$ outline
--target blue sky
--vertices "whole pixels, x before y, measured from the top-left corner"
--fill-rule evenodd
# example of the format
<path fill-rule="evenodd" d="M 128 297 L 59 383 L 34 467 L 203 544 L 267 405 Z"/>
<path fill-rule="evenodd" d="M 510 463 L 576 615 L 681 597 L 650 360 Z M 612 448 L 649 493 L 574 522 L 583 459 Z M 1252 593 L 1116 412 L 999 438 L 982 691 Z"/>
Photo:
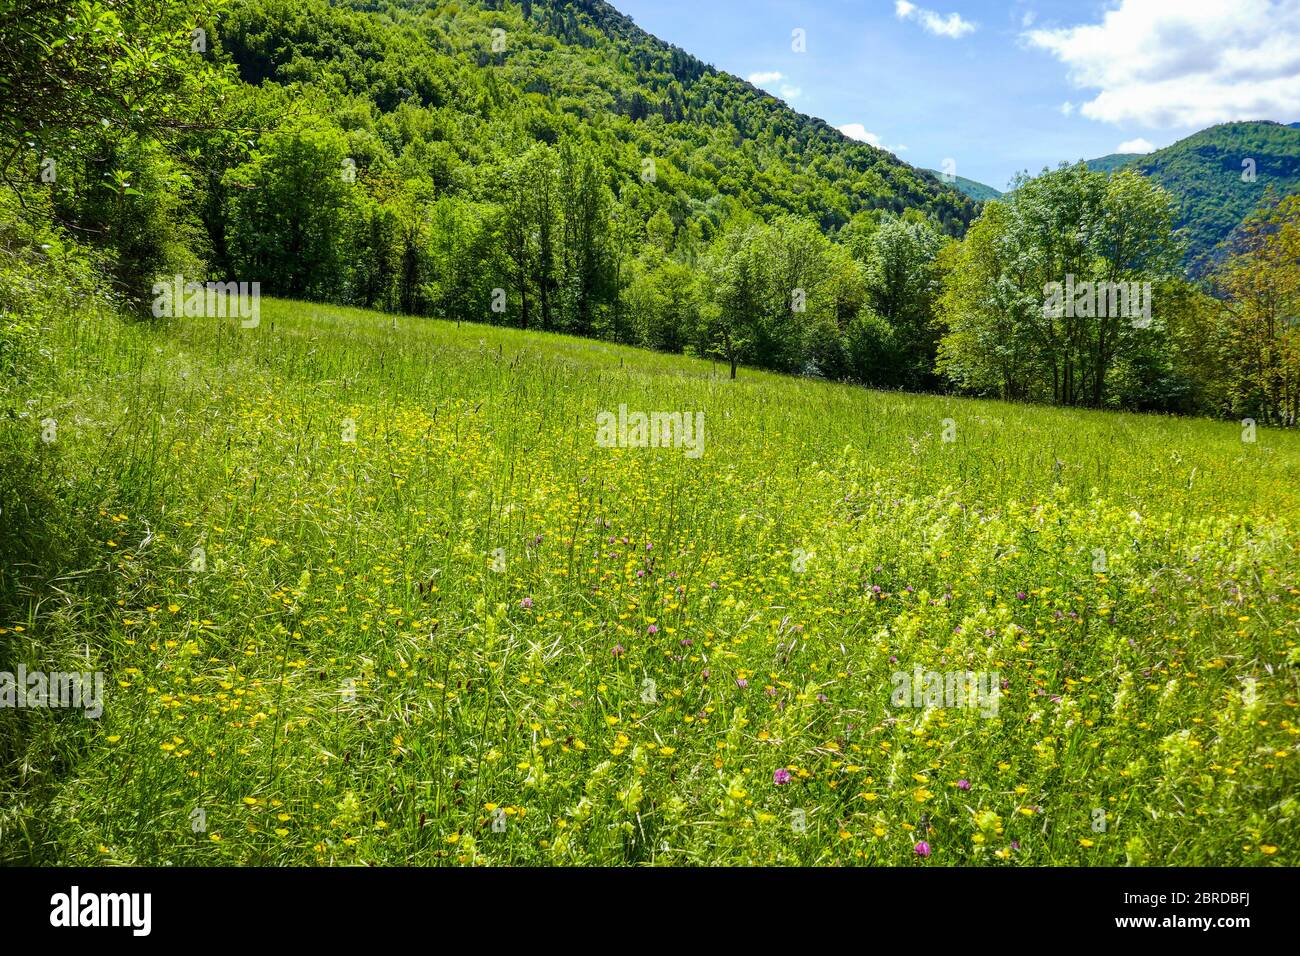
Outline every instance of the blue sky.
<path fill-rule="evenodd" d="M 953 160 L 957 174 L 1003 189 L 1015 172 L 1118 151 L 1150 151 L 1215 123 L 1239 119 L 1300 120 L 1300 0 L 838 0 L 610 0 L 642 28 L 724 70 L 746 78 L 807 113 L 890 150 L 912 165 L 941 170 L 945 159 Z M 794 30 L 804 30 L 806 52 L 794 51 Z"/>

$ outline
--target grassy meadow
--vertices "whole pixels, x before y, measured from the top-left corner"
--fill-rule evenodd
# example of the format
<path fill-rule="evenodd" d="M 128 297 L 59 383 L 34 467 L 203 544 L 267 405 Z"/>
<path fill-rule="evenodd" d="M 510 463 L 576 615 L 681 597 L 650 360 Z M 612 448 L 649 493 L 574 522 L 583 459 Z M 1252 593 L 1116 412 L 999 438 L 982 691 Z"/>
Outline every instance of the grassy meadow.
<path fill-rule="evenodd" d="M 1299 862 L 1300 434 L 1260 428 L 1250 443 L 1237 424 L 888 393 L 760 373 L 585 340 L 265 299 L 258 328 L 206 318 L 132 324 L 89 313 L 47 331 L 42 372 L 0 407 L 0 663 L 105 673 L 103 717 L 42 708 L 0 710 L 0 862 L 56 864 L 593 865 L 1293 865 Z M 703 451 L 598 446 L 596 415 L 618 410 L 704 412 Z M 896 706 L 892 674 L 922 670 L 996 672 L 1003 688 L 995 717 L 970 708 Z M 42 440 L 42 420 L 57 421 L 56 440 Z"/>

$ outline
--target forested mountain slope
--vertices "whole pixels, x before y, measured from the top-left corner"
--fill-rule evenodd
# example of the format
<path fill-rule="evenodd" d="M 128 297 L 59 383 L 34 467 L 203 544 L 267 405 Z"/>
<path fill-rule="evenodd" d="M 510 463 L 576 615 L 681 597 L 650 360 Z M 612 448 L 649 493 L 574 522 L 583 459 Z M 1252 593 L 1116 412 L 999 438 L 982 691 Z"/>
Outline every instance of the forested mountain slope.
<path fill-rule="evenodd" d="M 973 200 L 979 202 L 1000 198 L 1004 194 L 999 190 L 986 184 L 960 176 L 956 176 L 951 185 L 959 191 Z M 933 170 L 925 170 L 932 174 L 940 177 L 942 182 L 942 174 Z"/>
<path fill-rule="evenodd" d="M 1186 230 L 1188 241 L 1187 260 L 1193 269 L 1201 269 L 1217 244 L 1227 238 L 1262 203 L 1269 188 L 1280 198 L 1300 189 L 1300 128 L 1262 121 L 1228 123 L 1210 127 L 1151 154 L 1115 154 L 1089 161 L 1090 168 L 1108 172 L 1121 167 L 1132 168 L 1155 180 L 1177 198 L 1180 212 L 1178 225 Z"/>
<path fill-rule="evenodd" d="M 706 218 L 716 222 L 736 208 L 765 217 L 788 212 L 813 219 L 825 230 L 838 230 L 863 211 L 914 209 L 934 218 L 946 231 L 958 235 L 973 216 L 972 206 L 961 194 L 882 150 L 849 139 L 823 121 L 805 116 L 757 88 L 651 36 L 602 0 L 398 2 L 299 0 L 243 0 L 221 26 L 223 44 L 247 82 L 301 83 L 354 101 L 357 112 L 394 117 L 396 128 L 386 138 L 398 154 L 413 143 L 430 144 L 443 160 L 439 188 L 474 189 L 474 179 L 491 179 L 491 170 L 529 143 L 580 140 L 598 156 L 616 194 L 638 190 L 650 171 L 642 163 L 654 159 L 654 204 L 664 203 L 678 224 Z"/>
<path fill-rule="evenodd" d="M 1110 172 L 1123 167 L 1142 157 L 1141 153 L 1112 153 L 1098 158 L 1086 161 L 1089 168 L 1097 171 Z"/>

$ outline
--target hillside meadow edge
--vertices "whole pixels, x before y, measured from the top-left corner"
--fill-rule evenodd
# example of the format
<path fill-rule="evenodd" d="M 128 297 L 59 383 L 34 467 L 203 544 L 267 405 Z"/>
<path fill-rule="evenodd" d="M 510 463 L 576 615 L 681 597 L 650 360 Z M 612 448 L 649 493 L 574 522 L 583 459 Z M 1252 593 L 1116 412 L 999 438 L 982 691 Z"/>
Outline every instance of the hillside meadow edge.
<path fill-rule="evenodd" d="M 1300 214 L 1294 126 L 1227 122 L 1151 155 L 1062 164 L 972 202 L 952 174 L 922 171 L 647 33 L 602 0 L 96 0 L 27 6 L 0 0 L 0 864 L 48 866 L 1296 866 L 1300 802 Z"/>

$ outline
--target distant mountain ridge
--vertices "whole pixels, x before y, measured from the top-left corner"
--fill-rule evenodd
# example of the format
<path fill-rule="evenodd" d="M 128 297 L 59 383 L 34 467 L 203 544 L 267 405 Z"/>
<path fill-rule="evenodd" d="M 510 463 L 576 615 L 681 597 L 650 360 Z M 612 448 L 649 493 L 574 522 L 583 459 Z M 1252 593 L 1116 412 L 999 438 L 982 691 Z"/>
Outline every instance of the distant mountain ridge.
<path fill-rule="evenodd" d="M 983 183 L 969 179 L 958 175 L 950 185 L 974 201 L 979 202 L 1001 198 L 1004 194 L 1000 191 Z M 943 174 L 935 170 L 927 169 L 923 171 L 930 173 L 944 182 Z"/>
<path fill-rule="evenodd" d="M 1148 154 L 1114 154 L 1087 161 L 1090 168 L 1108 172 L 1128 167 L 1157 181 L 1176 197 L 1180 211 L 1178 225 L 1188 231 L 1187 263 L 1196 272 L 1209 263 L 1216 245 L 1229 237 L 1235 228 L 1262 204 L 1270 188 L 1278 198 L 1300 190 L 1300 123 L 1285 124 L 1269 121 L 1220 123 Z"/>
<path fill-rule="evenodd" d="M 1098 171 L 1111 172 L 1141 158 L 1144 154 L 1135 153 L 1113 153 L 1099 158 L 1085 161 L 1089 168 Z"/>

